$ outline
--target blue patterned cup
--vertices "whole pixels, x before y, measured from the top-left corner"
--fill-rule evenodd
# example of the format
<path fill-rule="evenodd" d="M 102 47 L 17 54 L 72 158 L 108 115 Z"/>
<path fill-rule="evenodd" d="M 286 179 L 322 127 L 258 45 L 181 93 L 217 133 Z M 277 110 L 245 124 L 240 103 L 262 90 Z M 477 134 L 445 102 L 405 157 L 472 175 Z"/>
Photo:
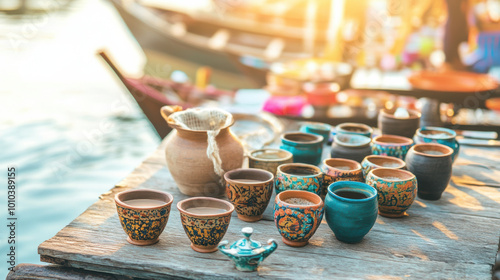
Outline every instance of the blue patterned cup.
<path fill-rule="evenodd" d="M 426 126 L 418 129 L 414 137 L 415 144 L 419 144 L 432 143 L 441 144 L 449 147 L 453 149 L 452 160 L 455 161 L 459 153 L 460 146 L 456 138 L 456 132 L 450 129 L 439 127 L 432 127 Z"/>
<path fill-rule="evenodd" d="M 309 133 L 299 132 L 288 132 L 290 133 L 285 133 L 281 136 L 281 140 L 282 144 L 279 149 L 287 150 L 293 154 L 293 162 L 298 163 L 303 163 L 316 165 L 320 163 L 322 154 L 323 146 L 323 137 L 319 135 Z"/>
<path fill-rule="evenodd" d="M 276 176 L 275 183 L 276 195 L 283 191 L 290 190 L 299 190 L 308 191 L 316 194 L 321 196 L 323 189 L 323 182 L 324 176 L 320 168 L 316 166 L 307 164 L 295 163 L 288 164 L 284 164 L 279 166 Z"/>
<path fill-rule="evenodd" d="M 160 191 L 148 189 L 141 189 L 137 190 L 130 190 L 119 193 L 115 195 L 115 201 L 120 222 L 125 232 L 128 236 L 127 241 L 134 245 L 150 245 L 157 242 L 160 235 L 163 231 L 167 223 L 173 199 L 172 195 L 168 193 Z"/>
<path fill-rule="evenodd" d="M 379 155 L 396 157 L 404 160 L 408 151 L 413 145 L 413 140 L 409 138 L 400 136 L 392 135 L 381 135 L 376 137 L 372 140 L 371 149 L 373 155 Z"/>

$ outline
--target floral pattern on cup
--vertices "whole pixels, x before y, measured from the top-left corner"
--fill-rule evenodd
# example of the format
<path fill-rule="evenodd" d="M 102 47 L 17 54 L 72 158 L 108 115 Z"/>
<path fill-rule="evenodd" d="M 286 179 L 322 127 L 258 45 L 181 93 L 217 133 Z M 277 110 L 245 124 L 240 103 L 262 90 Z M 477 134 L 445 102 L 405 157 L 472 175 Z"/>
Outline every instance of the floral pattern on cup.
<path fill-rule="evenodd" d="M 381 135 L 374 138 L 372 142 L 371 149 L 373 155 L 379 155 L 396 157 L 404 160 L 407 153 L 413 144 L 413 140 L 405 137 L 393 135 Z"/>
<path fill-rule="evenodd" d="M 279 165 L 275 181 L 275 185 L 276 193 L 278 194 L 283 191 L 290 190 L 302 190 L 311 192 L 320 195 L 323 193 L 323 174 L 319 168 L 313 165 L 297 163 L 293 163 L 289 164 Z"/>
<path fill-rule="evenodd" d="M 353 181 L 364 182 L 361 166 L 359 163 L 353 160 L 338 158 L 331 158 L 329 159 L 325 159 L 323 162 L 322 170 L 324 174 L 323 189 L 321 196 L 323 199 L 326 195 L 327 189 L 329 185 L 335 182 L 340 181 Z"/>
<path fill-rule="evenodd" d="M 372 155 L 365 157 L 361 164 L 362 172 L 365 179 L 367 175 L 372 169 L 383 168 L 406 169 L 406 163 L 401 159 L 395 157 L 376 155 Z"/>
<path fill-rule="evenodd" d="M 274 209 L 274 220 L 283 241 L 287 245 L 296 247 L 305 246 L 310 238 L 312 237 L 322 221 L 324 204 L 320 197 L 313 193 L 302 191 L 289 190 L 291 191 L 285 191 L 277 195 L 276 197 Z M 310 205 L 304 205 L 292 204 L 285 202 L 290 198 L 295 198 L 304 199 L 310 202 Z"/>

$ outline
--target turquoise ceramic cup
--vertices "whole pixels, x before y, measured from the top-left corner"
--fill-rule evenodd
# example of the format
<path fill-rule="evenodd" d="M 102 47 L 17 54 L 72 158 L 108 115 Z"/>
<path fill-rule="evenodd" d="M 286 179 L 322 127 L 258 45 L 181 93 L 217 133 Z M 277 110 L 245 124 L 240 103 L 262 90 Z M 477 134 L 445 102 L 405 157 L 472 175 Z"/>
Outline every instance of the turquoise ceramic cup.
<path fill-rule="evenodd" d="M 304 163 L 308 164 L 317 165 L 321 162 L 321 158 L 323 149 L 323 137 L 319 135 L 309 133 L 299 132 L 289 132 L 281 135 L 281 140 L 282 144 L 279 149 L 290 151 L 293 155 L 293 163 Z"/>
<path fill-rule="evenodd" d="M 362 182 L 346 181 L 339 181 L 332 184 L 328 187 L 328 192 L 325 201 L 325 214 L 327 223 L 332 230 L 339 241 L 347 243 L 359 243 L 363 238 L 371 229 L 375 223 L 378 213 L 378 209 L 377 190 L 374 188 Z"/>
<path fill-rule="evenodd" d="M 457 157 L 459 152 L 460 146 L 456 138 L 456 132 L 450 129 L 439 127 L 431 127 L 427 126 L 418 129 L 414 137 L 415 144 L 421 144 L 432 143 L 441 144 L 449 147 L 453 149 L 452 160 L 455 161 Z"/>
<path fill-rule="evenodd" d="M 314 122 L 310 122 L 302 124 L 299 130 L 302 132 L 314 134 L 319 135 L 323 137 L 323 143 L 328 143 L 329 141 L 330 134 L 332 129 L 332 126 L 328 124 L 324 123 Z"/>

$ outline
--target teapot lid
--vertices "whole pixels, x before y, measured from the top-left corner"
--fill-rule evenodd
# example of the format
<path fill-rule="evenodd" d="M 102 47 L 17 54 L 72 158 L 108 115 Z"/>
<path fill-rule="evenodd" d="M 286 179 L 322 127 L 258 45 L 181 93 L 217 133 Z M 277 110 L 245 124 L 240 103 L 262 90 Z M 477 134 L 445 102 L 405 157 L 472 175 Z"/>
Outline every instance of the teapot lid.
<path fill-rule="evenodd" d="M 235 242 L 230 246 L 231 252 L 231 254 L 238 255 L 252 255 L 259 254 L 265 251 L 260 242 L 255 241 L 250 238 L 253 232 L 253 228 L 251 227 L 244 227 L 241 231 L 242 233 L 245 237 Z"/>

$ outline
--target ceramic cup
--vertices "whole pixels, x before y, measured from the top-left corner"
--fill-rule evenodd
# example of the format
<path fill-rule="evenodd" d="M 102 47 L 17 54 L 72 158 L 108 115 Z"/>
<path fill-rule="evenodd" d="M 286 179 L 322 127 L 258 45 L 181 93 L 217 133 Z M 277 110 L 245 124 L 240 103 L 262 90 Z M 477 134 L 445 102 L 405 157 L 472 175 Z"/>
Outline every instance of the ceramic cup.
<path fill-rule="evenodd" d="M 310 122 L 302 124 L 299 130 L 302 132 L 314 134 L 319 135 L 323 137 L 323 143 L 325 144 L 329 142 L 329 139 L 332 128 L 332 126 L 328 124 L 324 123 L 314 122 Z"/>
<path fill-rule="evenodd" d="M 274 220 L 278 230 L 282 237 L 282 241 L 287 245 L 295 247 L 305 246 L 310 238 L 312 237 L 322 221 L 324 204 L 321 198 L 317 195 L 311 192 L 294 190 L 290 190 L 279 193 L 276 197 L 274 209 Z"/>
<path fill-rule="evenodd" d="M 177 207 L 180 213 L 181 221 L 184 230 L 191 242 L 191 248 L 197 252 L 206 253 L 217 251 L 217 246 L 222 239 L 226 232 L 230 222 L 231 214 L 234 210 L 234 206 L 229 202 L 219 199 L 207 197 L 194 197 L 178 202 Z"/>
<path fill-rule="evenodd" d="M 341 241 L 347 243 L 359 243 L 363 238 L 371 229 L 376 221 L 378 209 L 377 191 L 372 187 L 362 182 L 340 181 L 332 184 L 328 187 L 328 193 L 325 200 L 325 217 L 328 224 L 334 233 L 336 238 Z"/>
<path fill-rule="evenodd" d="M 249 155 L 249 168 L 256 168 L 266 170 L 270 172 L 275 175 L 277 171 L 277 167 L 282 164 L 289 163 L 293 163 L 293 155 L 289 151 L 278 149 L 261 149 L 252 151 Z"/>
<path fill-rule="evenodd" d="M 323 191 L 322 198 L 324 198 L 326 194 L 329 185 L 335 182 L 340 181 L 353 181 L 364 182 L 362 173 L 361 166 L 358 162 L 352 160 L 339 158 L 331 158 L 329 159 L 325 159 L 323 162 L 322 170 L 324 174 Z"/>
<path fill-rule="evenodd" d="M 381 168 L 406 169 L 406 162 L 401 159 L 394 157 L 389 156 L 372 155 L 365 157 L 361 164 L 361 166 L 364 179 L 370 171 L 374 169 Z"/>
<path fill-rule="evenodd" d="M 378 116 L 378 126 L 382 134 L 395 135 L 411 138 L 415 133 L 415 131 L 419 128 L 421 115 L 418 111 L 412 110 L 407 110 L 410 117 L 402 118 L 394 116 L 395 109 L 391 110 L 385 109 L 381 109 Z"/>
<path fill-rule="evenodd" d="M 279 149 L 287 150 L 293 154 L 293 162 L 298 163 L 303 163 L 316 165 L 320 163 L 322 154 L 323 144 L 323 138 L 322 136 L 309 133 L 299 132 L 291 132 L 282 134 L 281 139 L 282 144 Z"/>
<path fill-rule="evenodd" d="M 278 194 L 283 191 L 290 190 L 302 190 L 311 192 L 316 194 L 321 195 L 323 191 L 323 174 L 321 171 L 321 169 L 316 166 L 308 164 L 294 163 L 284 164 L 279 166 L 275 180 L 275 185 L 276 193 Z"/>
<path fill-rule="evenodd" d="M 396 157 L 404 160 L 407 153 L 413 144 L 413 140 L 409 138 L 400 136 L 392 135 L 381 135 L 376 137 L 372 141 L 371 150 L 373 155 L 379 155 Z"/>
<path fill-rule="evenodd" d="M 371 138 L 373 131 L 373 129 L 369 126 L 364 124 L 358 123 L 344 123 L 340 124 L 335 127 L 335 131 L 337 135 L 344 134 L 349 134 L 360 135 Z"/>
<path fill-rule="evenodd" d="M 412 204 L 417 194 L 417 178 L 410 172 L 405 170 L 385 168 L 378 168 L 369 172 L 367 176 L 366 183 L 376 189 L 378 193 L 379 214 L 388 217 L 402 217 Z"/>
<path fill-rule="evenodd" d="M 148 189 L 140 189 L 138 190 L 129 190 L 116 194 L 114 199 L 116 204 L 119 219 L 122 227 L 128 236 L 127 241 L 132 244 L 137 245 L 150 245 L 157 242 L 160 235 L 163 231 L 167 223 L 169 217 L 173 196 L 168 193 L 160 191 Z"/>
<path fill-rule="evenodd" d="M 445 145 L 453 149 L 452 160 L 455 161 L 458 155 L 460 147 L 458 142 L 456 139 L 456 132 L 450 129 L 439 127 L 429 127 L 429 126 L 418 129 L 414 137 L 415 144 L 434 143 Z"/>
<path fill-rule="evenodd" d="M 334 141 L 331 146 L 331 154 L 330 152 L 332 158 L 344 158 L 354 160 L 360 163 L 366 156 L 371 155 L 372 152 L 370 147 L 371 139 L 368 137 L 360 135 L 348 134 L 342 134 L 334 136 Z"/>
<path fill-rule="evenodd" d="M 444 145 L 431 143 L 429 144 L 417 144 L 410 149 L 406 158 L 406 162 L 409 171 L 411 171 L 416 177 L 419 184 L 418 193 L 417 193 L 420 198 L 428 200 L 436 200 L 440 199 L 451 178 L 452 172 L 452 158 L 453 150 L 449 147 Z"/>
<path fill-rule="evenodd" d="M 260 220 L 268 204 L 273 192 L 274 179 L 274 175 L 268 171 L 259 169 L 251 169 L 237 169 L 225 173 L 224 177 L 226 184 L 226 193 L 229 200 L 234 206 L 239 219 L 248 222 L 254 222 Z"/>

